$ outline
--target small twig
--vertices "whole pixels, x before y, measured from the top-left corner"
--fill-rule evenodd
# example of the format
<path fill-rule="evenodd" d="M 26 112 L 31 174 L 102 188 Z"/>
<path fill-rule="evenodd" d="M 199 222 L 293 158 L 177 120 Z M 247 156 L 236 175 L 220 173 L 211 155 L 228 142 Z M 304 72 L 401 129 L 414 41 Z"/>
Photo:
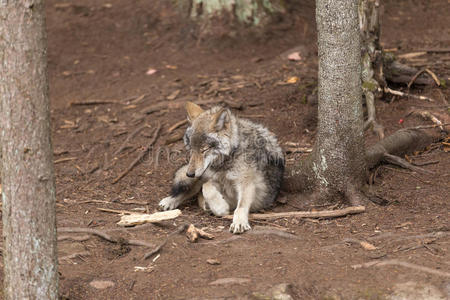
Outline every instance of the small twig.
<path fill-rule="evenodd" d="M 185 120 L 180 121 L 171 126 L 167 131 L 167 133 L 171 133 L 179 127 L 184 125 L 188 122 L 186 118 Z"/>
<path fill-rule="evenodd" d="M 173 236 L 177 234 L 179 234 L 186 230 L 186 228 L 189 226 L 186 224 L 184 224 L 180 226 L 174 231 L 167 236 L 165 240 L 151 251 L 145 254 L 143 258 L 146 259 L 150 258 L 152 256 L 157 253 L 161 251 L 161 250 L 167 243 L 169 239 Z"/>
<path fill-rule="evenodd" d="M 397 156 L 389 154 L 390 153 L 385 153 L 383 156 L 383 160 L 389 163 L 411 170 L 411 171 L 420 172 L 431 174 L 435 173 L 434 172 L 415 166 L 403 159 Z"/>
<path fill-rule="evenodd" d="M 87 100 L 83 101 L 74 101 L 70 102 L 69 106 L 75 106 L 92 105 L 96 105 L 111 104 L 115 104 L 120 103 L 119 101 L 115 100 Z"/>
<path fill-rule="evenodd" d="M 63 158 L 55 160 L 54 163 L 55 164 L 61 163 L 74 160 L 79 159 L 76 157 L 69 157 L 67 158 Z"/>
<path fill-rule="evenodd" d="M 285 150 L 286 154 L 301 153 L 311 153 L 313 149 L 311 148 L 303 147 L 299 147 L 297 148 L 288 148 Z"/>
<path fill-rule="evenodd" d="M 440 276 L 446 277 L 450 277 L 450 273 L 418 265 L 394 259 L 389 260 L 373 261 L 361 264 L 352 265 L 353 270 L 354 269 L 365 268 L 373 266 L 382 266 L 389 265 L 400 266 L 420 271 Z"/>
<path fill-rule="evenodd" d="M 137 212 L 130 211 L 126 210 L 119 210 L 104 208 L 98 208 L 96 209 L 102 211 L 107 212 L 119 214 L 136 214 Z"/>
<path fill-rule="evenodd" d="M 417 95 L 406 93 L 388 88 L 389 87 L 385 87 L 384 90 L 385 93 L 389 93 L 395 95 L 403 97 L 409 97 L 417 99 L 424 100 L 432 102 L 436 101 L 431 98 L 425 96 Z"/>
<path fill-rule="evenodd" d="M 289 239 L 303 239 L 300 237 L 295 235 L 278 229 L 270 228 L 265 228 L 259 229 L 261 228 L 256 229 L 256 228 L 253 230 L 247 231 L 248 234 L 257 235 L 273 235 L 284 238 Z"/>
<path fill-rule="evenodd" d="M 248 219 L 264 220 L 268 219 L 287 218 L 291 217 L 304 218 L 329 218 L 340 217 L 345 216 L 351 214 L 356 214 L 361 213 L 365 211 L 365 206 L 353 206 L 342 209 L 336 210 L 330 210 L 310 212 L 300 211 L 282 212 L 278 213 L 258 214 L 250 214 Z M 233 219 L 233 215 L 227 215 L 222 218 L 229 219 Z"/>
<path fill-rule="evenodd" d="M 131 139 L 133 139 L 140 131 L 146 127 L 151 127 L 147 124 L 144 124 L 129 134 L 125 140 L 118 149 L 114 152 L 113 157 L 121 153 L 127 146 Z"/>
<path fill-rule="evenodd" d="M 430 70 L 431 69 L 426 68 L 425 71 L 432 77 L 435 82 L 437 86 L 441 86 L 441 83 L 439 79 L 435 73 Z"/>
<path fill-rule="evenodd" d="M 159 122 L 157 127 L 154 132 L 153 137 L 147 146 L 129 166 L 128 168 L 112 181 L 112 185 L 116 183 L 130 172 L 135 166 L 139 164 L 143 157 L 148 153 L 158 137 L 159 137 L 159 133 L 161 128 L 161 124 Z"/>
<path fill-rule="evenodd" d="M 431 121 L 438 127 L 443 131 L 444 130 L 442 126 L 442 122 L 436 117 L 428 111 L 413 111 L 412 113 L 420 116 L 426 120 L 430 120 Z"/>
<path fill-rule="evenodd" d="M 150 243 L 144 241 L 138 240 L 129 240 L 122 238 L 115 238 L 108 234 L 100 230 L 88 228 L 67 227 L 63 227 L 56 230 L 60 233 L 85 233 L 95 235 L 108 241 L 114 243 L 119 243 L 127 245 L 132 245 L 150 247 L 148 248 L 154 247 L 154 245 Z"/>
<path fill-rule="evenodd" d="M 423 125 L 414 127 L 410 127 L 404 129 L 406 130 L 413 129 L 427 129 L 439 127 L 446 127 L 450 125 L 450 123 L 442 123 L 444 124 L 436 125 L 437 124 L 433 125 Z"/>

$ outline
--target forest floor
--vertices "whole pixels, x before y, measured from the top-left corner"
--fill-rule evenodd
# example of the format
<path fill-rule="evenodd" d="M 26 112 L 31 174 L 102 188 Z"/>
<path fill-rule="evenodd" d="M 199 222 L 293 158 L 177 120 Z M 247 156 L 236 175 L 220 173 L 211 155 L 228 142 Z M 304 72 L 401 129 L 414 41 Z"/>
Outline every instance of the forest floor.
<path fill-rule="evenodd" d="M 173 234 L 160 252 L 147 259 L 142 258 L 152 248 L 109 242 L 94 235 L 61 233 L 58 245 L 61 295 L 66 299 L 266 299 L 274 286 L 283 283 L 291 284 L 291 296 L 296 299 L 450 299 L 450 226 L 449 222 L 450 160 L 448 145 L 438 142 L 408 158 L 432 173 L 416 173 L 390 165 L 382 165 L 375 170 L 373 189 L 378 196 L 389 201 L 385 207 L 368 203 L 366 213 L 333 219 L 305 219 L 287 218 L 251 222 L 253 230 L 234 239 L 228 231 L 230 221 L 209 215 L 192 202 L 181 207 L 182 215 L 171 221 L 131 228 L 119 227 L 120 214 L 98 210 L 104 208 L 119 210 L 156 212 L 160 199 L 168 195 L 174 171 L 187 160 L 182 140 L 166 146 L 170 126 L 186 118 L 182 104 L 187 100 L 233 101 L 243 106 L 234 113 L 263 124 L 276 134 L 282 146 L 292 141 L 303 147 L 311 147 L 314 141 L 317 118 L 317 102 L 313 96 L 317 82 L 317 55 L 313 1 L 302 0 L 295 17 L 276 25 L 270 33 L 258 38 L 203 40 L 199 42 L 193 27 L 184 25 L 170 5 L 156 1 L 96 0 L 62 1 L 48 0 L 47 8 L 49 77 L 57 194 L 57 227 L 80 227 L 100 230 L 116 237 L 142 240 L 157 246 L 182 224 L 192 224 L 214 235 L 214 240 L 190 243 L 184 234 Z M 384 1 L 382 20 L 382 44 L 405 62 L 420 69 L 426 67 L 448 82 L 450 73 L 450 18 L 447 0 Z M 438 116 L 448 116 L 449 88 L 414 86 L 409 92 L 434 98 L 433 102 L 389 95 L 376 103 L 378 120 L 385 127 L 387 135 L 403 127 L 433 124 L 408 113 L 424 109 Z M 314 207 L 302 201 L 301 195 L 284 195 L 270 211 L 318 210 L 338 208 L 346 205 Z M 148 156 L 114 185 L 113 181 L 143 151 L 159 123 L 162 129 Z M 393 264 L 357 268 L 359 264 L 387 260 Z M 289 61 L 285 54 L 300 51 L 301 61 Z M 287 155 L 289 164 L 307 154 L 296 153 Z M 367 146 L 375 143 L 377 138 L 367 131 Z M 157 103 L 163 103 L 156 111 L 147 114 L 148 108 Z M 172 132 L 179 135 L 187 128 L 183 125 Z M 394 89 L 406 91 L 406 86 L 392 85 Z M 403 262 L 427 268 L 412 268 Z M 87 101 L 95 102 L 90 105 L 78 105 Z"/>

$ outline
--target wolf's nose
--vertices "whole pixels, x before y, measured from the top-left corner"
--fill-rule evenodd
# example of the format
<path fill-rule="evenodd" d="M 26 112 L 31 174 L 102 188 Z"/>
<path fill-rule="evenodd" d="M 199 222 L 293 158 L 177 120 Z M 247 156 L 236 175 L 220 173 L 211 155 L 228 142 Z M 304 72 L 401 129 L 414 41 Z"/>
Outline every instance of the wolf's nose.
<path fill-rule="evenodd" d="M 191 178 L 195 177 L 195 173 L 191 173 L 187 172 L 186 175 L 186 176 Z"/>

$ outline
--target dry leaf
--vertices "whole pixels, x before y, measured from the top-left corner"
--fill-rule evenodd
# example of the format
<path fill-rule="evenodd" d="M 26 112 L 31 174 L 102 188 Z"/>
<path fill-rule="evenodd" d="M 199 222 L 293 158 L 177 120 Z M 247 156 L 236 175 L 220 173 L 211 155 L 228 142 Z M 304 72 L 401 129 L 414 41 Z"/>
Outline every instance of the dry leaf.
<path fill-rule="evenodd" d="M 156 73 L 158 71 L 156 69 L 150 68 L 149 68 L 146 73 L 146 75 L 152 75 Z"/>
<path fill-rule="evenodd" d="M 173 92 L 168 96 L 167 95 L 167 100 L 172 100 L 176 99 L 176 97 L 180 94 L 181 90 L 176 90 Z"/>
<path fill-rule="evenodd" d="M 378 248 L 374 246 L 374 245 L 364 241 L 361 241 L 360 244 L 365 250 L 372 251 L 377 249 Z"/>
<path fill-rule="evenodd" d="M 295 76 L 291 77 L 285 82 L 288 84 L 293 84 L 298 82 L 299 80 L 299 78 Z"/>
<path fill-rule="evenodd" d="M 206 262 L 211 265 L 219 265 L 221 264 L 220 261 L 219 261 L 215 259 L 207 259 Z"/>
<path fill-rule="evenodd" d="M 287 58 L 292 61 L 298 61 L 302 60 L 302 57 L 300 56 L 300 52 L 294 52 L 290 54 L 289 54 Z"/>

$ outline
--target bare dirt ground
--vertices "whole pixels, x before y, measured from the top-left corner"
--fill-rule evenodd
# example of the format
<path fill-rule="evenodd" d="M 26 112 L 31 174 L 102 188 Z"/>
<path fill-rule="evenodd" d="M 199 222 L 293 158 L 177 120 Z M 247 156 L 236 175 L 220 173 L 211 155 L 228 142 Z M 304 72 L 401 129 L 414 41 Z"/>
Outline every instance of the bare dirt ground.
<path fill-rule="evenodd" d="M 252 223 L 254 230 L 231 241 L 228 229 L 230 222 L 204 213 L 193 203 L 183 206 L 181 217 L 158 225 L 146 225 L 132 229 L 123 229 L 116 225 L 120 215 L 97 210 L 103 208 L 123 210 L 143 209 L 150 212 L 156 211 L 159 200 L 168 194 L 173 173 L 187 158 L 181 141 L 166 146 L 168 128 L 186 117 L 181 104 L 188 100 L 234 101 L 244 107 L 234 112 L 266 125 L 277 135 L 282 145 L 291 141 L 310 148 L 315 136 L 317 105 L 311 96 L 317 84 L 317 65 L 313 1 L 302 1 L 292 21 L 279 23 L 271 33 L 259 38 L 197 43 L 195 32 L 179 19 L 170 5 L 151 3 L 159 1 L 90 1 L 64 2 L 48 0 L 47 12 L 49 72 L 56 174 L 58 227 L 82 227 L 102 230 L 116 237 L 142 240 L 157 245 L 181 224 L 193 224 L 215 235 L 215 240 L 190 243 L 183 234 L 173 235 L 158 255 L 143 259 L 150 248 L 111 243 L 94 236 L 87 239 L 84 234 L 63 234 L 80 240 L 68 239 L 58 242 L 61 295 L 66 299 L 263 299 L 268 290 L 279 283 L 291 283 L 293 299 L 385 299 L 399 293 L 400 285 L 412 282 L 418 286 L 417 295 L 421 292 L 428 293 L 423 299 L 431 299 L 432 289 L 444 299 L 450 296 L 449 180 L 450 159 L 442 143 L 435 143 L 427 150 L 409 158 L 433 174 L 414 173 L 388 164 L 377 168 L 374 188 L 379 196 L 390 202 L 385 206 L 368 205 L 366 213 L 335 219 L 304 220 L 287 218 Z M 402 54 L 437 48 L 448 51 L 428 52 L 404 61 L 419 68 L 428 67 L 447 81 L 450 71 L 449 61 L 450 19 L 447 0 L 384 1 L 382 42 L 384 47 Z M 433 123 L 407 114 L 412 110 L 427 110 L 440 115 L 448 114 L 448 89 L 435 87 L 416 88 L 409 92 L 435 98 L 434 102 L 389 96 L 376 104 L 378 117 L 388 134 L 403 127 Z M 303 202 L 301 195 L 283 195 L 272 211 L 319 210 L 331 207 L 312 207 Z M 162 127 L 155 145 L 146 159 L 115 184 L 113 180 L 143 151 L 159 123 Z M 437 274 L 397 265 L 356 268 L 351 266 L 386 259 L 411 263 L 441 272 Z M 282 55 L 299 46 L 303 59 L 299 62 L 288 61 Z M 112 286 L 101 289 L 91 286 L 94 280 L 107 281 Z M 103 100 L 107 104 L 75 105 L 77 101 Z M 148 108 L 157 103 L 164 103 L 159 110 L 148 114 Z M 234 278 L 229 283 L 210 284 L 222 278 Z M 305 154 L 288 154 L 291 163 Z M 367 133 L 368 146 L 377 140 L 371 133 Z M 359 241 L 369 242 L 376 249 L 368 250 Z M 208 259 L 219 260 L 217 266 L 207 263 Z M 292 76 L 300 78 L 297 82 L 287 83 Z M 141 130 L 124 143 L 133 132 L 143 126 Z M 182 133 L 186 126 L 182 126 L 173 133 Z M 145 74 L 151 69 L 157 70 L 153 75 Z M 126 147 L 116 154 L 123 143 Z"/>

